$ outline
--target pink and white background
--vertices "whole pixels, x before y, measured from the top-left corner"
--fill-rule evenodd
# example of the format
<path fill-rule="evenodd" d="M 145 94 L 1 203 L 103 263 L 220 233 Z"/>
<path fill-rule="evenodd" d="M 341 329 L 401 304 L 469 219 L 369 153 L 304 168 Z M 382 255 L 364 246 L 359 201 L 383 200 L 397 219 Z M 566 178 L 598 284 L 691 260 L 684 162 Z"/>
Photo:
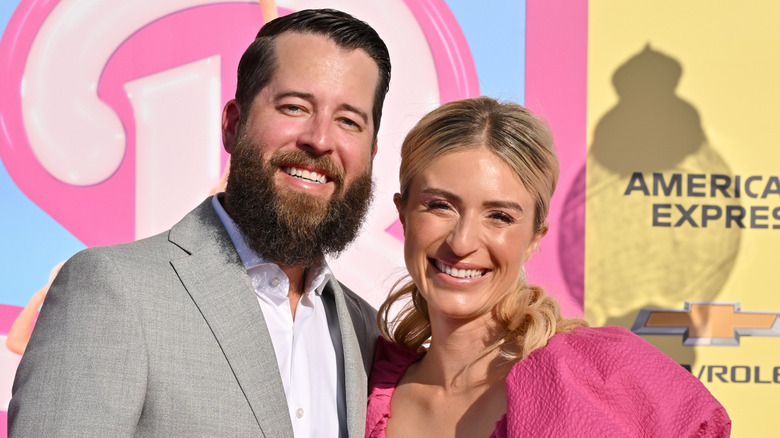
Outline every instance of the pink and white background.
<path fill-rule="evenodd" d="M 779 3 L 639 0 L 629 2 L 573 0 L 276 0 L 280 15 L 308 7 L 331 7 L 349 12 L 374 26 L 389 46 L 394 69 L 375 160 L 376 197 L 360 237 L 341 257 L 330 262 L 339 279 L 377 306 L 404 270 L 400 229 L 391 197 L 398 189 L 399 148 L 406 131 L 425 113 L 444 102 L 483 94 L 523 103 L 551 125 L 561 163 L 561 177 L 550 211 L 551 229 L 527 267 L 529 279 L 557 297 L 567 315 L 585 315 L 591 324 L 633 326 L 648 312 L 660 312 L 689 322 L 671 327 L 646 327 L 643 337 L 692 371 L 726 407 L 734 422 L 733 437 L 775 436 L 780 423 L 774 411 L 780 402 L 780 294 L 776 293 L 777 248 L 780 244 L 780 129 L 776 119 L 780 100 Z M 52 268 L 83 248 L 136 240 L 165 230 L 206 197 L 219 179 L 227 158 L 220 142 L 220 109 L 234 94 L 236 63 L 264 20 L 258 0 L 3 0 L 0 5 L 0 438 L 4 435 L 12 382 L 20 356 L 4 347 L 9 328 L 34 294 L 46 285 Z M 653 175 L 695 182 L 684 195 L 658 192 Z M 647 178 L 652 190 L 627 190 L 637 173 Z M 742 211 L 749 215 L 739 224 L 712 213 Z M 703 318 L 687 311 L 691 303 L 711 309 Z M 729 181 L 728 191 L 706 186 L 716 179 Z M 699 343 L 682 342 L 694 330 Z M 765 328 L 756 326 L 757 319 L 771 321 Z"/>
<path fill-rule="evenodd" d="M 111 0 L 4 0 L 0 7 L 0 275 L 0 341 L 34 293 L 45 285 L 53 267 L 83 248 L 135 240 L 165 230 L 206 197 L 218 180 L 227 158 L 220 143 L 219 119 L 223 104 L 234 95 L 236 62 L 264 20 L 255 0 L 136 0 L 128 3 Z M 339 279 L 377 306 L 403 270 L 402 243 L 391 197 L 398 187 L 399 146 L 406 132 L 423 114 L 444 102 L 483 94 L 526 104 L 552 126 L 561 160 L 561 180 L 551 208 L 551 230 L 527 269 L 530 280 L 543 286 L 560 300 L 567 315 L 581 315 L 584 296 L 584 200 L 570 194 L 584 194 L 584 180 L 575 178 L 586 162 L 586 102 L 588 3 L 583 0 L 514 0 L 479 2 L 468 0 L 278 0 L 280 14 L 311 7 L 331 7 L 349 12 L 374 26 L 390 48 L 393 65 L 391 89 L 386 102 L 375 165 L 376 198 L 360 238 L 332 265 Z M 19 356 L 4 348 L 0 346 L 0 435 L 5 433 L 5 413 Z"/>

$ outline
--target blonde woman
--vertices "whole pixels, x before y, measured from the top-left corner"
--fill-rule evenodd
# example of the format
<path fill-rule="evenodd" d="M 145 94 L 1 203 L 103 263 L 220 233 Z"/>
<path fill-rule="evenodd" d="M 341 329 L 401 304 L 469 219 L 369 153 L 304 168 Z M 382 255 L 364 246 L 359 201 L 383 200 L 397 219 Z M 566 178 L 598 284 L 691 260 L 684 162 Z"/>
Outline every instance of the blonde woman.
<path fill-rule="evenodd" d="M 548 229 L 547 214 L 558 176 L 558 163 L 549 129 L 522 106 L 485 97 L 448 103 L 424 117 L 407 136 L 402 147 L 401 190 L 394 198 L 404 230 L 406 263 L 411 281 L 397 287 L 379 309 L 380 339 L 369 384 L 367 437 L 504 437 L 539 436 L 647 437 L 729 436 L 730 420 L 726 412 L 695 377 L 643 340 L 623 328 L 591 328 L 582 320 L 561 317 L 557 303 L 539 287 L 527 285 L 523 267 Z M 406 302 L 393 321 L 388 321 L 392 306 Z"/>

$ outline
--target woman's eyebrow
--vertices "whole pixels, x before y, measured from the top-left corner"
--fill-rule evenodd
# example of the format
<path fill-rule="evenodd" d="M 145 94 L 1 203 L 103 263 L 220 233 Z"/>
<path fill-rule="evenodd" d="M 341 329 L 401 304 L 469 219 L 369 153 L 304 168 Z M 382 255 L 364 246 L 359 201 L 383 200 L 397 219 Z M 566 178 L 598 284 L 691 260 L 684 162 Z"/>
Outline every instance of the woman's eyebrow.
<path fill-rule="evenodd" d="M 518 211 L 523 212 L 523 208 L 519 203 L 511 201 L 483 201 L 483 206 L 495 208 L 500 208 L 513 209 Z"/>
<path fill-rule="evenodd" d="M 444 189 L 434 188 L 426 188 L 422 190 L 423 195 L 424 194 L 439 196 L 450 199 L 455 201 L 459 201 L 462 199 L 457 195 Z"/>
<path fill-rule="evenodd" d="M 524 212 L 523 207 L 518 203 L 513 201 L 499 200 L 489 200 L 482 203 L 483 207 L 496 208 L 501 208 L 512 209 L 517 211 Z M 460 197 L 454 193 L 443 189 L 430 187 L 432 188 L 424 188 L 421 193 L 425 194 L 439 196 L 458 202 L 462 200 Z"/>

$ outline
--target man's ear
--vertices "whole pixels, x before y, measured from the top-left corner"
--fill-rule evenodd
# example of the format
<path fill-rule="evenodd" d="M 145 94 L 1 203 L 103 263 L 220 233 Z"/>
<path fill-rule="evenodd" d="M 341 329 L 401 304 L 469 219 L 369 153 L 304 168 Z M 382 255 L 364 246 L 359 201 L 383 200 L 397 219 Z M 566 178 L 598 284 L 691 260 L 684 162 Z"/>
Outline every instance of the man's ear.
<path fill-rule="evenodd" d="M 378 139 L 375 139 L 374 141 L 372 155 L 372 159 L 376 156 L 378 149 Z"/>
<path fill-rule="evenodd" d="M 397 210 L 399 216 L 399 220 L 401 223 L 404 230 L 405 232 L 405 217 L 402 211 L 401 204 L 401 197 L 400 193 L 395 193 L 393 197 L 393 200 Z"/>
<path fill-rule="evenodd" d="M 240 108 L 235 99 L 232 99 L 227 102 L 223 110 L 222 117 L 222 138 L 224 149 L 228 154 L 232 153 L 233 147 L 236 141 L 238 128 L 240 117 Z"/>

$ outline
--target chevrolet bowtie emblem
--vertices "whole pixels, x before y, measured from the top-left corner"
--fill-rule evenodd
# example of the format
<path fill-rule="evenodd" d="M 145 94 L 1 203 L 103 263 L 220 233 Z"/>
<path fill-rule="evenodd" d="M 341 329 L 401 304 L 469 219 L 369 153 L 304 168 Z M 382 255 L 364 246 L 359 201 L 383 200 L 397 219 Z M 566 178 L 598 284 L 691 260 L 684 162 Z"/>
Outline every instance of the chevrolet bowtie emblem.
<path fill-rule="evenodd" d="M 776 313 L 750 312 L 742 312 L 738 303 L 700 301 L 702 302 L 686 302 L 683 310 L 649 309 L 642 309 L 632 327 L 633 332 L 642 335 L 683 335 L 683 345 L 689 346 L 700 345 L 727 346 L 738 346 L 740 336 L 780 336 L 780 314 Z"/>

